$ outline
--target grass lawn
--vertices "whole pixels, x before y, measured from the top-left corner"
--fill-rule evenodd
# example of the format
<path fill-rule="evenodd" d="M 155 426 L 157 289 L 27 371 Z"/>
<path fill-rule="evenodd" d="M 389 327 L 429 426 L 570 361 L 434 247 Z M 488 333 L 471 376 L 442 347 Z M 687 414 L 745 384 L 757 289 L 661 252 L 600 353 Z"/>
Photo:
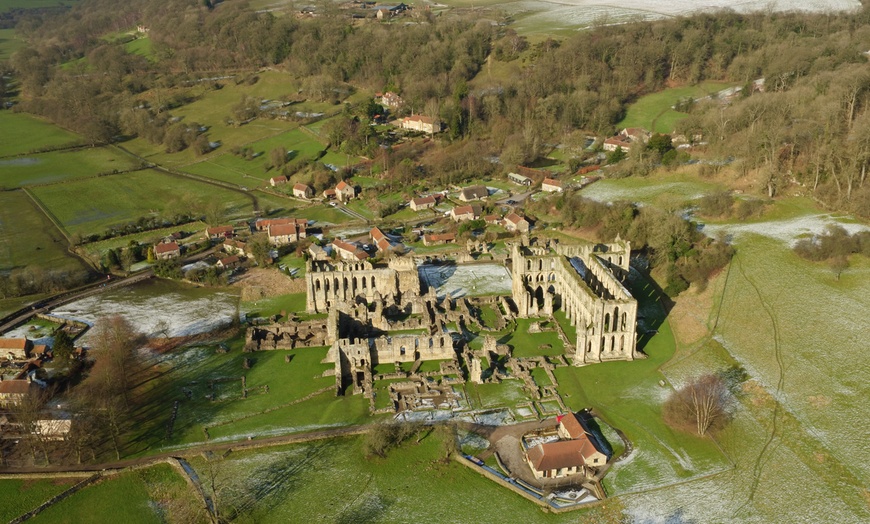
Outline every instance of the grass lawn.
<path fill-rule="evenodd" d="M 304 348 L 288 351 L 242 352 L 243 336 L 227 341 L 230 352 L 219 355 L 216 344 L 178 349 L 161 367 L 165 374 L 144 383 L 136 392 L 137 397 L 145 399 L 140 407 L 139 419 L 146 421 L 131 429 L 124 454 L 134 456 L 206 441 L 205 427 L 211 440 L 238 440 L 243 438 L 292 433 L 310 428 L 337 425 L 356 424 L 369 421 L 368 401 L 361 396 L 335 396 L 335 378 L 321 373 L 333 368 L 333 364 L 321 364 L 329 348 Z M 177 400 L 181 402 L 171 437 L 166 434 L 168 411 L 162 408 Z M 242 376 L 246 377 L 247 397 L 242 397 Z M 324 391 L 303 402 L 299 400 L 320 390 Z M 244 369 L 242 362 L 248 358 L 251 362 L 250 369 Z"/>
<path fill-rule="evenodd" d="M 7 156 L 26 153 L 33 150 L 48 147 L 60 146 L 73 143 L 77 143 L 83 140 L 79 136 L 63 129 L 49 122 L 25 113 L 14 113 L 10 111 L 0 111 L 0 156 Z M 0 179 L 5 183 L 6 169 L 14 167 L 14 164 L 3 165 L 4 176 Z M 7 32 L 12 30 L 0 30 L 0 41 Z"/>
<path fill-rule="evenodd" d="M 152 43 L 149 37 L 140 37 L 127 43 L 123 46 L 128 53 L 141 56 L 153 61 L 155 57 L 153 52 Z"/>
<path fill-rule="evenodd" d="M 557 515 L 542 512 L 538 506 L 486 479 L 473 470 L 453 461 L 443 461 L 443 442 L 437 432 L 429 432 L 416 444 L 416 437 L 389 452 L 387 458 L 365 459 L 361 437 L 336 439 L 291 446 L 233 453 L 213 466 L 226 486 L 224 514 L 236 522 L 284 523 L 289 522 L 459 522 L 501 523 L 508 514 L 513 522 L 576 522 L 579 517 L 600 518 L 603 509 Z M 209 466 L 202 457 L 191 462 L 202 477 Z M 617 516 L 619 504 L 615 502 L 609 510 Z M 492 505 L 497 500 L 497 510 L 483 510 Z"/>
<path fill-rule="evenodd" d="M 194 496 L 184 479 L 167 464 L 160 464 L 142 470 L 125 472 L 118 475 L 109 477 L 80 491 L 43 511 L 30 521 L 37 523 L 78 523 L 82 522 L 97 523 L 112 523 L 123 522 L 131 524 L 144 523 L 160 523 L 177 517 L 172 510 L 183 505 L 196 509 L 196 504 L 184 503 Z M 205 517 L 203 510 L 193 512 L 201 518 Z"/>
<path fill-rule="evenodd" d="M 25 46 L 25 42 L 17 37 L 14 29 L 0 29 L 0 61 L 8 60 L 14 52 Z M 0 0 L 0 4 L 2 4 L 2 0 Z"/>
<path fill-rule="evenodd" d="M 152 170 L 146 170 L 116 176 L 84 180 L 34 188 L 33 192 L 40 200 L 58 219 L 69 234 L 78 233 L 85 234 L 100 233 L 111 227 L 126 224 L 144 216 L 195 212 L 213 201 L 223 202 L 227 219 L 251 216 L 253 209 L 250 197 L 245 194 Z"/>
<path fill-rule="evenodd" d="M 246 313 L 248 317 L 266 317 L 279 314 L 283 311 L 289 313 L 293 312 L 304 313 L 306 309 L 306 293 L 295 293 L 290 294 L 261 299 L 254 302 L 243 302 L 241 305 L 241 311 Z"/>
<path fill-rule="evenodd" d="M 500 407 L 506 407 L 511 408 L 519 404 L 529 402 L 530 398 L 523 388 L 523 383 L 519 380 L 506 380 L 498 384 L 493 383 L 487 384 L 481 384 L 467 383 L 466 385 L 472 406 L 476 409 L 488 409 Z"/>
<path fill-rule="evenodd" d="M 689 115 L 677 112 L 670 108 L 680 100 L 690 97 L 697 98 L 706 96 L 732 86 L 732 84 L 720 82 L 703 82 L 697 85 L 673 88 L 644 96 L 639 99 L 628 108 L 625 118 L 618 124 L 618 128 L 633 127 L 640 127 L 654 132 L 665 133 L 671 132 L 678 121 Z"/>
<path fill-rule="evenodd" d="M 552 382 L 547 375 L 545 370 L 542 368 L 535 368 L 531 370 L 531 374 L 536 384 L 540 387 L 551 386 Z"/>
<path fill-rule="evenodd" d="M 497 342 L 510 345 L 513 349 L 513 356 L 517 357 L 544 356 L 556 356 L 564 353 L 564 345 L 555 331 L 549 331 L 531 334 L 528 331 L 530 324 L 534 322 L 541 322 L 544 320 L 538 319 L 517 319 L 517 327 L 515 331 L 499 339 Z M 550 348 L 541 348 L 542 345 L 550 345 Z"/>
<path fill-rule="evenodd" d="M 321 205 L 317 205 L 307 208 L 298 210 L 300 217 L 305 218 L 309 220 L 313 220 L 322 225 L 331 224 L 341 224 L 353 221 L 358 219 L 340 211 L 336 208 L 325 204 Z"/>
<path fill-rule="evenodd" d="M 498 306 L 492 305 L 484 305 L 480 307 L 481 311 L 481 317 L 484 327 L 491 329 L 495 329 L 497 325 L 498 318 L 500 314 L 497 310 Z"/>
<path fill-rule="evenodd" d="M 0 0 L 0 13 L 16 8 L 40 8 L 74 4 L 79 0 Z"/>
<path fill-rule="evenodd" d="M 69 180 L 136 168 L 139 163 L 129 156 L 111 148 L 100 147 L 71 151 L 58 151 L 0 160 L 0 187 L 12 188 L 37 184 L 52 184 Z M 101 183 L 111 184 L 111 179 L 101 178 Z"/>
<path fill-rule="evenodd" d="M 66 240 L 22 190 L 0 192 L 0 271 L 16 268 L 33 267 L 61 270 L 75 270 L 84 269 L 83 263 L 68 253 Z"/>
<path fill-rule="evenodd" d="M 67 489 L 82 479 L 78 478 L 60 479 L 38 479 L 16 480 L 8 479 L 0 480 L 0 520 L 7 522 L 35 508 L 52 497 Z"/>
<path fill-rule="evenodd" d="M 717 184 L 702 180 L 692 174 L 692 169 L 686 169 L 671 173 L 664 173 L 649 177 L 631 177 L 619 179 L 607 179 L 596 182 L 583 189 L 580 195 L 601 202 L 625 201 L 638 202 L 648 204 L 680 202 L 696 199 L 702 196 L 720 191 L 724 189 Z"/>

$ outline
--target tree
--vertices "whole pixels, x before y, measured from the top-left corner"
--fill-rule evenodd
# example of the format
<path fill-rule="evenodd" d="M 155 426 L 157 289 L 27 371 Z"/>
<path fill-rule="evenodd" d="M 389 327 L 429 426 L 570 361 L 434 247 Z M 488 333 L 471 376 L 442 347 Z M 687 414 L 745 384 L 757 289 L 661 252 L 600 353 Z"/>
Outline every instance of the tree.
<path fill-rule="evenodd" d="M 700 436 L 721 429 L 728 420 L 727 406 L 731 395 L 726 384 L 719 376 L 712 374 L 705 374 L 692 380 L 671 395 L 663 406 L 663 415 L 666 422 L 677 429 L 696 432 Z"/>
<path fill-rule="evenodd" d="M 249 242 L 251 253 L 259 266 L 264 267 L 272 263 L 271 253 L 272 247 L 267 236 L 264 234 L 258 234 L 253 236 Z"/>
<path fill-rule="evenodd" d="M 61 362 L 68 362 L 72 356 L 74 351 L 74 344 L 72 339 L 69 335 L 63 328 L 59 328 L 54 333 L 54 340 L 52 348 L 53 358 Z"/>

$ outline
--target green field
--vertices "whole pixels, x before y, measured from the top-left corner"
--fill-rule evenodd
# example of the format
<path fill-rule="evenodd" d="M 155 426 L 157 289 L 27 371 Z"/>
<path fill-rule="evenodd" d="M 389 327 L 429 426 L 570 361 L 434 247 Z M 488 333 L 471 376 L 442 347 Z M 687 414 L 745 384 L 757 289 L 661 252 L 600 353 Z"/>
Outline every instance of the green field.
<path fill-rule="evenodd" d="M 136 168 L 139 163 L 131 157 L 112 148 L 102 147 L 65 151 L 51 152 L 12 158 L 0 159 L 0 186 L 7 188 L 44 184 L 50 184 L 119 171 L 124 171 Z M 103 183 L 110 184 L 109 179 L 102 179 Z"/>
<path fill-rule="evenodd" d="M 21 48 L 25 45 L 25 42 L 17 37 L 14 29 L 0 29 L 0 61 L 8 60 L 14 52 Z"/>
<path fill-rule="evenodd" d="M 227 218 L 250 217 L 253 210 L 251 197 L 246 194 L 151 170 L 145 170 L 126 174 L 71 182 L 34 188 L 33 192 L 40 200 L 57 218 L 69 234 L 89 234 L 100 233 L 111 227 L 126 224 L 144 216 L 184 214 L 201 210 L 212 202 L 221 203 Z"/>
<path fill-rule="evenodd" d="M 706 96 L 732 86 L 732 84 L 717 82 L 704 82 L 695 86 L 691 86 L 667 89 L 663 91 L 644 96 L 629 106 L 626 116 L 617 126 L 618 128 L 637 127 L 660 133 L 671 133 L 678 121 L 688 116 L 688 114 L 676 112 L 671 107 L 680 100 L 690 97 L 697 98 Z"/>
<path fill-rule="evenodd" d="M 454 461 L 443 461 L 443 442 L 437 432 L 426 433 L 418 444 L 414 438 L 390 452 L 386 459 L 365 459 L 361 438 L 336 439 L 258 451 L 235 452 L 224 459 L 215 458 L 210 466 L 203 457 L 190 461 L 200 476 L 209 474 L 218 478 L 220 491 L 228 494 L 223 505 L 224 513 L 232 516 L 234 522 L 280 523 L 293 522 L 373 523 L 378 522 L 468 522 L 491 523 L 514 522 L 575 522 L 586 517 L 591 522 L 600 522 L 605 508 L 559 515 L 543 512 L 539 507 Z M 618 515 L 618 504 L 613 504 L 609 511 Z"/>
<path fill-rule="evenodd" d="M 205 517 L 204 511 L 198 509 L 192 492 L 183 478 L 167 464 L 161 464 L 140 470 L 126 472 L 105 479 L 78 492 L 43 511 L 29 521 L 37 523 L 78 523 L 82 522 L 97 523 L 162 523 L 189 513 L 194 522 Z"/>
<path fill-rule="evenodd" d="M 154 55 L 150 38 L 146 37 L 140 37 L 124 44 L 124 48 L 128 53 L 142 56 L 150 60 L 154 60 Z"/>
<path fill-rule="evenodd" d="M 16 268 L 34 267 L 59 270 L 79 270 L 84 269 L 83 263 L 68 253 L 66 240 L 23 191 L 0 191 L 0 272 Z"/>
<path fill-rule="evenodd" d="M 260 185 L 268 185 L 269 178 L 279 175 L 279 171 L 273 170 L 266 171 L 264 165 L 269 162 L 270 152 L 274 149 L 282 147 L 288 150 L 291 162 L 298 159 L 313 160 L 321 158 L 326 147 L 308 134 L 297 128 L 248 144 L 259 156 L 251 160 L 246 160 L 228 152 L 217 156 L 211 156 L 206 160 L 185 166 L 184 170 L 189 172 L 248 187 L 256 187 Z"/>
<path fill-rule="evenodd" d="M 5 479 L 0 481 L 0 520 L 7 522 L 29 511 L 83 479 L 78 478 L 58 479 L 20 480 Z"/>
<path fill-rule="evenodd" d="M 229 342 L 230 353 L 216 354 L 216 346 L 201 346 L 179 349 L 162 366 L 171 371 L 166 378 L 146 383 L 137 394 L 148 400 L 142 409 L 147 411 L 156 406 L 181 401 L 171 438 L 167 438 L 166 417 L 154 417 L 133 429 L 124 454 L 142 454 L 206 441 L 205 428 L 211 441 L 239 440 L 244 438 L 286 434 L 325 426 L 356 424 L 370 421 L 367 400 L 360 395 L 335 397 L 333 376 L 321 376 L 324 371 L 333 368 L 333 364 L 322 364 L 328 348 L 305 348 L 288 351 L 264 351 L 253 354 L 241 352 L 244 340 L 239 338 Z M 242 398 L 241 376 L 246 376 L 247 398 Z M 242 369 L 245 358 L 252 360 L 251 369 Z M 190 399 L 183 394 L 182 390 L 191 391 Z M 312 398 L 299 402 L 302 398 L 315 393 Z M 290 355 L 290 363 L 285 361 L 285 355 Z"/>
<path fill-rule="evenodd" d="M 22 154 L 38 149 L 49 147 L 55 147 L 73 143 L 80 143 L 82 139 L 78 136 L 37 117 L 24 113 L 14 113 L 10 111 L 0 111 L 0 156 L 8 156 Z M 6 166 L 2 171 L 6 173 Z"/>
<path fill-rule="evenodd" d="M 62 5 L 69 5 L 77 3 L 78 0 L 0 0 L 0 14 L 14 8 L 37 8 L 50 7 Z"/>

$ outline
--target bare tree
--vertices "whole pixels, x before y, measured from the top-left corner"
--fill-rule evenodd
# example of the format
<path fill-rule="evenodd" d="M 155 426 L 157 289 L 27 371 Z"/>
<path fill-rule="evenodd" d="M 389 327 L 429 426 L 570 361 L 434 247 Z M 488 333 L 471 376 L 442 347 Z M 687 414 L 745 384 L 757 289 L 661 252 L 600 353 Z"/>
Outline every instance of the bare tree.
<path fill-rule="evenodd" d="M 675 428 L 688 431 L 695 431 L 698 435 L 703 436 L 710 432 L 721 429 L 728 420 L 727 406 L 730 393 L 726 384 L 718 375 L 706 374 L 692 380 L 680 389 L 674 392 L 663 406 L 663 414 L 666 422 Z"/>

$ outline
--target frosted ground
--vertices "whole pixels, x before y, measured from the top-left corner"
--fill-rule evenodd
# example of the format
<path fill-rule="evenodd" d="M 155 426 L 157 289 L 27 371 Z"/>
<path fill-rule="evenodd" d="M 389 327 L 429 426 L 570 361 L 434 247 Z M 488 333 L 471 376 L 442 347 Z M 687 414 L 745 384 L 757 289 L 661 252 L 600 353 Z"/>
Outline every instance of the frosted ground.
<path fill-rule="evenodd" d="M 151 282 L 143 284 L 110 291 L 70 303 L 51 312 L 57 316 L 85 322 L 92 325 L 101 317 L 120 314 L 132 323 L 137 330 L 151 336 L 186 336 L 210 331 L 232 322 L 237 312 L 238 296 L 232 293 L 195 288 L 187 288 L 164 282 Z M 88 332 L 82 339 L 87 343 Z"/>
<path fill-rule="evenodd" d="M 429 287 L 435 287 L 437 296 L 441 299 L 449 293 L 454 297 L 481 295 L 510 295 L 512 290 L 512 282 L 510 274 L 505 266 L 494 264 L 445 265 L 421 264 L 418 268 L 421 280 Z"/>
<path fill-rule="evenodd" d="M 806 215 L 788 219 L 734 224 L 705 224 L 703 230 L 708 236 L 715 236 L 718 232 L 722 231 L 734 237 L 739 237 L 750 234 L 760 235 L 788 243 L 792 247 L 800 238 L 823 233 L 829 225 L 838 225 L 844 228 L 851 234 L 870 229 L 867 225 L 847 221 L 846 217 L 837 217 L 827 214 L 818 214 L 814 215 Z"/>
<path fill-rule="evenodd" d="M 774 0 L 763 2 L 744 0 L 556 0 L 528 0 L 497 2 L 489 2 L 485 0 L 478 3 L 500 8 L 513 15 L 517 20 L 514 26 L 519 32 L 546 32 L 587 27 L 593 25 L 605 25 L 689 15 L 700 12 L 711 12 L 724 9 L 745 13 L 762 10 L 781 11 L 799 10 L 817 12 L 850 10 L 860 8 L 859 0 Z M 460 3 L 448 1 L 444 3 Z"/>

